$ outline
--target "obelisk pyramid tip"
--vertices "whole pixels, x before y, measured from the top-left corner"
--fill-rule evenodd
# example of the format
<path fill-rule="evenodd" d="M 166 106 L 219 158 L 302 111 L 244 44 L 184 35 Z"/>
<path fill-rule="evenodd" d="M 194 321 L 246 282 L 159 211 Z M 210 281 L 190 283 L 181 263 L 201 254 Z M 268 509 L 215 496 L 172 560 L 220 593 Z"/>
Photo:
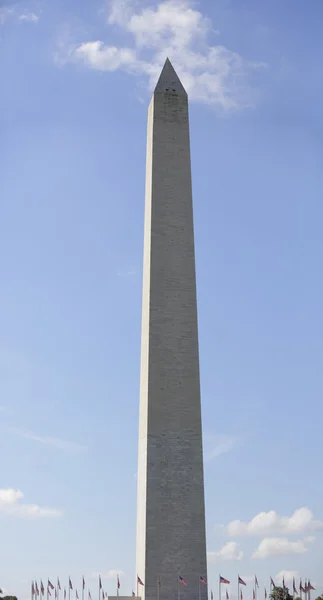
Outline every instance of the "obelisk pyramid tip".
<path fill-rule="evenodd" d="M 154 93 L 164 93 L 187 94 L 169 58 L 167 58 L 164 65 L 157 83 L 155 88 Z"/>

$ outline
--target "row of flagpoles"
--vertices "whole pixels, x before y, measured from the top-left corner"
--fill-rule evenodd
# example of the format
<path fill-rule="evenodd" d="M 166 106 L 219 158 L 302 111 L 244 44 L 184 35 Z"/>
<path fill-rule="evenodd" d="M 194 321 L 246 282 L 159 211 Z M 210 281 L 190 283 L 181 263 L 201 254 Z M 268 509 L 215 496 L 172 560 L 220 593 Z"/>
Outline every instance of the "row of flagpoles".
<path fill-rule="evenodd" d="M 46 596 L 47 600 L 53 597 L 57 600 L 60 598 L 60 591 L 62 593 L 64 600 L 71 600 L 71 592 L 74 592 L 74 596 L 75 600 L 80 600 L 78 589 L 74 588 L 70 576 L 69 579 L 68 584 L 62 591 L 62 587 L 58 576 L 56 586 L 48 578 L 46 589 L 43 582 L 41 579 L 38 587 L 38 581 L 32 581 L 31 588 L 31 600 L 41 600 Z M 98 593 L 98 600 L 104 600 L 108 595 L 103 591 L 101 576 L 99 576 Z M 85 589 L 86 585 L 84 576 L 83 575 L 81 585 L 81 599 L 85 600 Z M 117 574 L 117 596 L 119 595 L 120 583 L 119 577 Z M 90 590 L 88 588 L 87 600 L 92 600 L 92 595 Z"/>
<path fill-rule="evenodd" d="M 315 589 L 311 584 L 309 579 L 305 581 L 305 585 L 302 584 L 302 580 L 300 580 L 299 587 L 298 591 L 295 579 L 293 577 L 293 598 L 299 596 L 303 600 L 302 594 L 304 593 L 304 600 L 310 600 L 310 592 Z M 243 593 L 239 586 L 247 586 L 247 584 L 238 574 L 237 582 L 238 592 L 237 596 L 238 600 L 243 600 Z M 257 592 L 259 588 L 258 578 L 255 574 L 252 594 L 253 600 L 257 600 Z M 219 575 L 219 600 L 221 600 L 221 590 L 222 584 L 230 584 L 229 580 Z M 270 593 L 278 587 L 275 583 L 272 577 L 270 577 Z M 267 600 L 268 596 L 267 592 L 267 588 L 265 586 L 264 591 L 264 600 Z M 287 588 L 283 577 L 282 586 L 285 591 Z M 226 600 L 229 600 L 229 594 L 227 589 L 226 592 Z M 213 593 L 211 590 L 211 600 L 213 600 Z"/>
<path fill-rule="evenodd" d="M 57 578 L 57 582 L 55 586 L 48 578 L 46 589 L 41 579 L 38 587 L 38 581 L 33 581 L 31 587 L 31 600 L 42 600 L 46 594 L 47 600 L 54 595 L 55 600 L 59 600 L 62 589 L 59 578 Z M 295 578 L 293 578 L 293 598 L 298 596 L 303 600 L 302 594 L 304 594 L 304 600 L 310 600 L 310 592 L 315 589 L 310 582 L 310 580 L 305 579 L 304 586 L 301 579 L 297 590 Z M 74 589 L 70 576 L 68 586 L 63 588 L 63 596 L 64 600 L 71 600 L 71 592 L 75 591 L 74 600 L 80 600 L 78 589 Z M 238 600 L 243 600 L 243 593 L 240 587 L 248 584 L 238 575 L 237 583 L 238 591 Z M 103 589 L 102 585 L 101 576 L 99 576 L 98 587 L 98 600 L 105 600 L 107 596 Z M 219 600 L 222 600 L 222 584 L 227 585 L 231 583 L 228 579 L 219 575 Z M 189 583 L 180 575 L 178 577 L 178 600 L 180 600 L 180 586 L 188 587 Z M 257 591 L 259 587 L 257 576 L 255 575 L 253 589 L 253 600 L 257 600 Z M 132 590 L 132 596 L 139 596 L 139 586 L 145 586 L 142 580 L 137 574 L 137 581 L 136 594 Z M 201 597 L 201 586 L 207 585 L 206 579 L 201 575 L 198 582 L 199 588 L 199 600 Z M 81 585 L 81 599 L 85 600 L 85 579 L 83 575 Z M 159 592 L 161 585 L 159 576 L 156 581 L 157 595 L 157 600 L 159 600 Z M 277 587 L 272 577 L 270 578 L 270 593 Z M 120 582 L 118 574 L 117 577 L 116 585 L 117 593 L 119 597 Z M 267 588 L 264 588 L 264 600 L 268 599 Z M 92 600 L 91 590 L 88 590 L 87 600 Z M 225 599 L 229 600 L 229 594 L 226 588 Z M 282 585 L 283 589 L 287 589 L 283 578 Z M 214 600 L 213 591 L 211 590 L 210 599 Z"/>

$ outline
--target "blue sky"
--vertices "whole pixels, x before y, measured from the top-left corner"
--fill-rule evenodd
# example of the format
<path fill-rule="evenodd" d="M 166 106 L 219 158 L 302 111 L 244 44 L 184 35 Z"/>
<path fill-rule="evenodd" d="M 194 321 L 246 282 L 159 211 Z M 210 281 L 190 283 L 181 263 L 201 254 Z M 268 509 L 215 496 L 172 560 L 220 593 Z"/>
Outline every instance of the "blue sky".
<path fill-rule="evenodd" d="M 209 565 L 208 582 L 216 591 L 218 573 L 234 581 L 238 572 L 249 581 L 256 572 L 263 592 L 270 578 L 310 577 L 322 592 L 323 508 L 322 460 L 323 330 L 322 301 L 322 156 L 322 2 L 294 0 L 219 0 L 110 3 L 69 0 L 2 2 L 0 9 L 0 140 L 1 217 L 0 222 L 0 534 L 0 588 L 27 598 L 30 579 L 60 578 L 65 584 L 69 574 L 77 587 L 83 573 L 95 599 L 98 573 L 102 574 L 105 591 L 113 594 L 118 571 L 124 595 L 134 586 L 136 480 L 146 120 L 150 94 L 167 53 L 189 91 L 196 242 Z M 252 585 L 248 583 L 244 599 L 251 599 Z"/>

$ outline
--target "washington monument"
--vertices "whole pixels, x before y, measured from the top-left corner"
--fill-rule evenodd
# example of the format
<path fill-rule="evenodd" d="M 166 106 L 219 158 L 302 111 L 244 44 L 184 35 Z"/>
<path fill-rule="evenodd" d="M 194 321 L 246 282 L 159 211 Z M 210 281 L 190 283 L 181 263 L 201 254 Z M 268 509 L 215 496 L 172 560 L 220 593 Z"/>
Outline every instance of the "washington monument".
<path fill-rule="evenodd" d="M 195 264 L 188 109 L 187 93 L 168 59 L 167 59 L 153 94 L 148 113 L 143 285 L 139 438 L 137 517 L 136 571 L 144 586 L 139 585 L 138 593 L 145 600 L 198 600 L 207 600 L 206 546 L 199 365 Z"/>

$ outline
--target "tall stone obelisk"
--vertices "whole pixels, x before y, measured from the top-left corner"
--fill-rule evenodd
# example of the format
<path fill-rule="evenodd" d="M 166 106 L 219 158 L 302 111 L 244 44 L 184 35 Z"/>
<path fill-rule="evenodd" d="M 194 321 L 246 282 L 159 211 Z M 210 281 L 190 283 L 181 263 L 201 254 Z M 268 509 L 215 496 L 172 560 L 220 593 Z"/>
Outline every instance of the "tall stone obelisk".
<path fill-rule="evenodd" d="M 207 600 L 207 586 L 199 582 L 201 576 L 207 581 L 203 466 L 195 263 L 188 108 L 188 96 L 168 59 L 162 71 L 149 106 L 147 144 L 142 329 L 139 437 L 137 519 L 137 573 L 144 584 L 137 592 L 146 600 L 177 600 L 180 593 L 181 600 Z M 180 575 L 188 583 L 187 588 L 178 582 Z"/>

